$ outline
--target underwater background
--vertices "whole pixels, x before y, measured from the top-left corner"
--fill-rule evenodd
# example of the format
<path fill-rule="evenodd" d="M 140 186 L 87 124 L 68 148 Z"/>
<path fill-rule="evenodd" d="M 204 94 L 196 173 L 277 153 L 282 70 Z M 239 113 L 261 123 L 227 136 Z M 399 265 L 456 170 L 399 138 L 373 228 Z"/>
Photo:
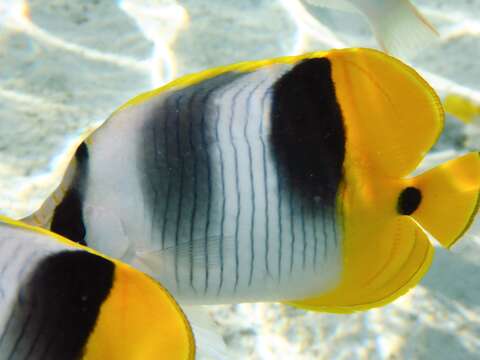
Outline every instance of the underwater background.
<path fill-rule="evenodd" d="M 156 87 L 183 74 L 229 63 L 348 46 L 378 47 L 364 18 L 359 15 L 310 6 L 299 0 L 82 0 L 0 0 L 0 213 L 18 218 L 35 210 L 61 180 L 56 166 L 65 148 L 87 129 L 100 124 L 121 104 L 140 92 Z M 390 305 L 363 313 L 337 315 L 308 312 L 277 304 L 247 304 L 209 307 L 209 311 L 233 356 L 248 359 L 480 359 L 480 226 L 476 225 L 450 252 L 437 246 L 432 267 L 420 285 Z M 480 105 L 480 0 L 423 0 L 414 2 L 440 33 L 439 40 L 407 61 L 427 79 L 443 98 L 450 94 L 460 95 Z M 467 124 L 448 115 L 444 134 L 423 164 L 424 169 L 468 150 L 480 150 L 480 114 Z"/>

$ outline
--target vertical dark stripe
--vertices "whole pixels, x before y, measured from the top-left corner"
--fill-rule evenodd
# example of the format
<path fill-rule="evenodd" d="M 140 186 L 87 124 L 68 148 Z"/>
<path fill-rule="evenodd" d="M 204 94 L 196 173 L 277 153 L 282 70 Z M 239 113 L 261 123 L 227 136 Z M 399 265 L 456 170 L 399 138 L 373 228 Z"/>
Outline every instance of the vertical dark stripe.
<path fill-rule="evenodd" d="M 336 225 L 336 208 L 332 208 L 331 211 L 331 217 L 333 233 L 334 243 L 336 249 L 338 246 L 337 230 Z"/>
<path fill-rule="evenodd" d="M 5 339 L 6 335 L 9 331 L 14 315 L 15 310 L 16 311 L 15 307 L 10 314 L 6 324 L 0 337 L 0 348 L 1 348 Z"/>
<path fill-rule="evenodd" d="M 51 223 L 50 230 L 82 245 L 86 245 L 85 238 L 86 233 L 83 218 L 83 212 L 82 208 L 83 204 L 83 196 L 78 189 L 74 187 L 70 187 L 67 191 L 59 205 L 55 208 Z"/>
<path fill-rule="evenodd" d="M 190 220 L 190 233 L 189 235 L 191 247 L 190 252 L 190 269 L 189 278 L 190 286 L 196 294 L 197 291 L 193 283 L 194 263 L 193 255 L 195 248 L 194 235 L 196 215 L 197 199 L 197 174 L 198 170 L 197 161 L 197 151 L 195 148 L 193 137 L 193 128 L 194 118 L 190 116 L 187 120 L 189 121 L 189 140 L 190 150 L 192 154 L 193 158 L 193 187 L 192 191 L 193 195 L 192 206 L 192 210 Z M 188 106 L 189 110 L 186 114 L 195 114 L 194 101 L 198 94 L 196 91 L 191 97 Z"/>
<path fill-rule="evenodd" d="M 175 256 L 174 260 L 175 274 L 175 280 L 178 287 L 179 285 L 178 271 L 179 243 L 179 235 L 182 212 L 183 194 L 184 172 L 184 163 L 181 146 L 180 137 L 181 116 L 182 108 L 179 106 L 184 96 L 179 96 L 176 100 L 175 104 L 176 112 L 176 134 L 177 152 L 177 156 L 180 161 L 180 172 L 179 187 L 177 207 L 177 215 L 175 231 Z"/>
<path fill-rule="evenodd" d="M 18 244 L 7 258 L 0 272 L 0 278 L 3 277 L 4 274 L 6 270 L 11 263 L 12 260 L 17 260 L 17 256 L 19 251 L 22 247 L 22 245 Z M 1 254 L 4 255 L 6 254 Z"/>
<path fill-rule="evenodd" d="M 204 243 L 205 269 L 205 274 L 204 295 L 208 291 L 209 275 L 209 264 L 208 243 L 210 223 L 210 219 L 212 196 L 211 164 L 210 162 L 211 160 L 208 152 L 208 148 L 206 136 L 206 125 L 205 121 L 207 116 L 207 107 L 204 107 L 201 118 L 201 123 L 200 128 L 202 141 L 202 145 L 205 157 L 207 161 L 206 163 L 207 173 L 207 205 L 205 230 Z M 214 93 L 215 89 L 210 91 L 206 96 L 204 101 L 207 106 L 211 95 Z"/>
<path fill-rule="evenodd" d="M 222 91 L 242 74 L 226 73 L 185 88 L 172 91 L 153 102 L 152 106 L 145 108 L 147 118 L 142 129 L 146 141 L 138 145 L 139 165 L 148 178 L 143 177 L 143 194 L 146 201 L 147 216 L 151 214 L 153 207 L 157 206 L 152 240 L 160 249 L 160 237 L 163 238 L 166 255 L 170 257 L 172 281 L 175 282 L 175 265 L 173 257 L 176 256 L 177 278 L 181 291 L 201 293 L 203 288 L 212 287 L 212 271 L 217 272 L 221 266 L 219 261 L 212 263 L 212 258 L 219 259 L 218 246 L 224 239 L 218 228 L 221 222 L 222 191 L 220 181 L 220 167 L 224 166 L 224 181 L 228 180 L 227 163 L 220 165 L 219 156 L 228 160 L 215 140 L 216 124 L 215 111 L 216 99 L 207 103 L 203 100 L 207 92 L 216 93 Z M 225 196 L 223 231 L 230 230 L 228 213 L 229 199 Z M 223 125 L 228 130 L 228 108 L 219 126 L 219 137 L 223 140 Z M 151 140 L 151 131 L 157 133 L 157 157 L 153 155 L 154 144 Z M 157 204 L 151 204 L 155 201 L 152 186 L 157 192 Z M 228 192 L 230 184 L 226 183 L 224 190 Z M 223 260 L 226 266 L 228 260 Z"/>
<path fill-rule="evenodd" d="M 24 259 L 19 260 L 20 263 L 25 264 L 30 264 L 34 262 L 37 258 L 42 258 L 49 255 L 51 253 L 50 251 L 42 250 L 33 250 L 35 251 L 29 253 Z M 29 268 L 25 266 L 23 266 L 17 274 L 16 277 L 18 279 L 22 279 L 25 274 L 25 272 L 29 270 Z"/>
<path fill-rule="evenodd" d="M 54 210 L 50 227 L 52 231 L 82 245 L 86 245 L 85 238 L 86 233 L 83 215 L 83 204 L 87 175 L 88 177 L 88 160 L 89 156 L 87 146 L 83 141 L 77 149 L 75 154 L 76 166 L 72 181 L 62 200 Z"/>
<path fill-rule="evenodd" d="M 220 159 L 220 165 L 222 196 L 221 214 L 220 227 L 219 255 L 220 263 L 219 286 L 218 284 L 217 294 L 219 294 L 221 290 L 223 285 L 224 273 L 224 268 L 223 245 L 224 237 L 225 215 L 226 196 L 225 189 L 225 175 L 223 155 L 222 150 L 220 144 L 219 129 L 220 119 L 220 108 L 221 104 L 217 104 L 216 109 L 217 112 L 215 128 L 216 144 Z M 219 98 L 222 99 L 221 95 Z"/>
<path fill-rule="evenodd" d="M 170 118 L 171 112 L 171 105 L 168 103 L 173 99 L 173 95 L 166 100 L 165 108 L 167 109 L 167 115 L 165 120 L 164 135 L 164 146 L 165 158 L 167 173 L 166 175 L 167 179 L 167 192 L 165 201 L 166 203 L 164 209 L 162 225 L 162 231 L 161 235 L 162 239 L 162 249 L 165 249 L 166 231 L 168 220 L 168 216 L 170 204 L 171 190 L 171 180 L 172 176 L 171 171 L 170 156 L 168 140 L 168 132 L 169 134 L 168 123 Z M 156 148 L 156 152 L 158 151 Z"/>
<path fill-rule="evenodd" d="M 235 220 L 235 272 L 234 291 L 236 290 L 238 285 L 239 279 L 239 246 L 238 242 L 239 240 L 238 236 L 239 232 L 239 221 L 241 209 L 241 198 L 239 184 L 238 154 L 237 153 L 238 151 L 234 139 L 232 130 L 236 104 L 237 106 L 237 97 L 243 92 L 245 87 L 243 87 L 232 97 L 232 103 L 230 116 L 229 129 L 229 134 L 231 145 L 233 149 L 234 153 L 235 182 L 236 188 L 236 192 L 237 208 Z"/>
<path fill-rule="evenodd" d="M 322 226 L 324 241 L 323 240 L 324 246 L 324 258 L 325 260 L 328 252 L 329 235 L 328 237 L 327 221 L 328 221 L 327 217 L 329 212 L 325 205 L 323 203 L 321 208 L 322 210 Z"/>
<path fill-rule="evenodd" d="M 32 333 L 33 337 L 30 341 L 26 342 L 31 344 L 26 354 L 25 359 L 30 359 L 30 357 L 34 352 L 34 351 L 38 344 L 45 345 L 45 344 L 39 341 L 42 335 L 47 334 L 49 329 L 48 319 L 52 318 L 48 310 L 44 307 L 40 306 L 37 300 L 34 297 L 30 300 L 33 302 L 31 306 L 35 311 L 34 315 L 36 318 L 36 332 Z M 40 350 L 35 351 L 37 355 L 40 351 Z"/>
<path fill-rule="evenodd" d="M 32 309 L 29 310 L 26 318 L 23 322 L 22 327 L 18 336 L 16 340 L 8 358 L 8 360 L 11 360 L 17 351 L 17 349 L 24 336 L 26 329 L 29 324 L 30 320 L 32 316 Z"/>
<path fill-rule="evenodd" d="M 315 271 L 316 269 L 317 254 L 318 248 L 318 244 L 317 223 L 317 215 L 315 199 L 312 199 L 311 204 L 312 224 L 313 224 L 314 244 L 314 249 L 312 259 L 312 266 Z M 324 217 L 322 215 L 322 222 L 324 221 Z"/>
<path fill-rule="evenodd" d="M 35 336 L 31 342 L 30 348 L 27 352 L 25 359 L 30 359 L 30 357 L 35 349 L 36 345 L 37 345 L 41 335 L 45 333 L 44 330 L 46 321 L 48 316 L 46 312 L 44 312 L 42 316 L 40 313 L 40 317 L 38 329 Z"/>
<path fill-rule="evenodd" d="M 44 359 L 46 360 L 51 359 L 55 359 L 55 357 L 53 356 L 48 357 L 48 354 L 51 349 L 53 344 L 57 338 L 59 334 L 57 332 L 56 334 L 52 334 L 50 337 L 50 341 L 49 339 L 47 343 L 46 341 L 46 346 L 44 351 L 40 359 Z M 58 327 L 59 321 L 56 321 L 55 325 L 57 325 Z"/>
<path fill-rule="evenodd" d="M 269 265 L 269 243 L 270 239 L 269 228 L 269 213 L 268 190 L 268 186 L 267 181 L 268 177 L 266 159 L 266 146 L 264 138 L 265 134 L 264 133 L 265 126 L 264 122 L 269 120 L 265 117 L 264 119 L 265 101 L 271 93 L 271 88 L 266 90 L 266 91 L 262 100 L 261 111 L 261 118 L 259 131 L 260 133 L 260 138 L 262 146 L 262 159 L 264 183 L 264 190 L 265 212 L 265 269 L 268 276 L 272 277 Z"/>
<path fill-rule="evenodd" d="M 283 231 L 282 226 L 283 228 L 282 216 L 281 212 L 282 208 L 282 184 L 281 175 L 279 171 L 278 165 L 277 163 L 276 172 L 277 179 L 278 203 L 278 220 L 279 236 L 278 240 L 279 244 L 278 255 L 278 281 L 280 281 L 281 277 L 282 252 L 283 236 Z"/>
<path fill-rule="evenodd" d="M 219 127 L 221 114 L 219 110 L 222 104 L 220 100 L 216 107 L 217 109 L 217 117 L 215 134 L 216 138 L 216 144 L 220 157 L 222 192 L 221 221 L 221 230 L 219 251 L 220 255 L 220 279 L 217 294 L 219 294 L 223 285 L 224 277 L 224 269 L 223 246 L 224 237 L 225 217 L 226 196 L 225 191 L 225 173 L 223 155 L 220 144 Z M 238 176 L 238 160 L 236 156 L 235 147 L 232 135 L 232 126 L 235 104 L 235 100 L 244 89 L 242 88 L 232 96 L 232 105 L 230 114 L 229 133 L 231 144 L 234 149 L 236 163 L 235 164 L 235 176 L 237 188 L 237 200 L 238 204 L 236 218 L 235 239 L 235 265 L 236 273 L 234 287 L 236 289 L 238 282 L 238 222 L 240 207 Z M 225 93 L 235 87 L 235 82 L 232 86 L 227 88 L 219 97 L 221 101 Z"/>
<path fill-rule="evenodd" d="M 255 227 L 255 223 L 256 209 L 255 202 L 256 198 L 254 180 L 253 169 L 252 150 L 247 131 L 249 122 L 252 95 L 257 91 L 260 86 L 264 84 L 266 80 L 264 79 L 254 86 L 254 87 L 249 94 L 246 101 L 246 116 L 244 130 L 244 135 L 248 149 L 249 170 L 249 174 L 251 189 L 251 199 L 252 208 L 250 226 L 250 248 L 251 256 L 249 278 L 248 282 L 248 286 L 251 286 L 252 282 L 255 262 L 254 233 Z"/>
<path fill-rule="evenodd" d="M 189 143 L 193 161 L 192 168 L 193 166 L 192 198 L 192 209 L 190 221 L 190 242 L 191 246 L 190 257 L 190 272 L 189 276 L 191 289 L 192 288 L 196 294 L 197 290 L 193 283 L 193 275 L 195 272 L 194 265 L 195 241 L 194 236 L 197 213 L 198 196 L 199 192 L 198 174 L 199 170 L 198 163 L 198 156 L 201 148 L 205 154 L 208 169 L 210 166 L 208 152 L 205 136 L 205 129 L 203 129 L 207 108 L 209 98 L 215 89 L 204 87 L 195 90 L 191 96 L 188 109 L 189 119 L 189 126 L 188 130 L 189 136 Z M 206 233 L 203 240 L 203 244 L 199 244 L 203 247 L 205 266 L 205 281 L 208 282 L 208 238 Z M 210 211 L 210 192 L 207 200 L 207 222 L 209 222 Z M 199 142 L 194 139 L 195 134 L 194 125 L 199 129 L 199 136 L 202 140 Z M 210 168 L 207 175 L 207 182 L 210 183 Z M 202 113 L 197 116 L 198 108 L 202 108 Z M 197 106 L 199 95 L 203 95 L 200 99 L 200 106 Z M 200 124 L 197 123 L 198 116 L 200 119 Z M 210 191 L 211 184 L 208 184 L 209 190 Z M 203 289 L 206 291 L 206 284 Z"/>
<path fill-rule="evenodd" d="M 53 341 L 58 334 L 54 333 L 52 330 L 58 329 L 58 326 L 60 322 L 58 318 L 52 317 L 48 310 L 43 307 L 38 308 L 39 313 L 37 315 L 41 319 L 40 326 L 41 330 L 35 337 L 33 343 L 33 349 L 38 343 L 36 354 L 42 354 L 36 358 L 41 359 L 49 360 L 50 358 L 46 357 L 51 345 L 52 345 Z M 49 334 L 50 336 L 50 340 L 48 340 Z M 36 303 L 35 305 L 37 308 L 38 306 Z"/>
<path fill-rule="evenodd" d="M 289 271 L 291 275 L 292 273 L 294 262 L 294 253 L 296 237 L 295 238 L 294 223 L 294 213 L 293 200 L 294 202 L 292 188 L 293 187 L 289 186 L 289 196 L 290 228 L 291 241 L 290 250 L 290 267 Z"/>
<path fill-rule="evenodd" d="M 279 79 L 275 82 L 272 107 L 272 128 L 270 139 L 272 146 L 272 153 L 277 160 L 277 169 L 285 180 L 298 199 L 312 206 L 312 216 L 314 236 L 313 265 L 317 264 L 317 259 L 319 248 L 319 236 L 316 222 L 321 220 L 317 217 L 322 216 L 323 231 L 326 253 L 328 238 L 327 223 L 330 209 L 336 209 L 337 195 L 343 174 L 343 166 L 345 155 L 345 132 L 341 110 L 336 98 L 335 85 L 332 79 L 332 65 L 327 57 L 306 59 L 296 64 Z"/>
<path fill-rule="evenodd" d="M 10 255 L 6 256 L 2 249 L 2 254 L 5 258 L 5 262 L 0 272 L 0 279 L 3 278 L 4 274 L 13 259 L 14 261 L 17 259 L 17 255 L 20 250 L 22 247 L 22 245 L 18 244 L 11 253 Z M 0 290 L 0 295 L 3 300 L 4 295 L 4 291 L 1 287 Z"/>
<path fill-rule="evenodd" d="M 300 62 L 287 72 L 275 83 L 272 108 L 272 127 L 271 140 L 273 148 L 273 154 L 278 158 L 283 175 L 288 177 L 292 182 L 299 195 L 305 198 L 317 197 L 328 206 L 335 206 L 338 188 L 343 177 L 343 165 L 345 154 L 345 132 L 341 110 L 336 98 L 335 89 L 332 77 L 330 60 L 325 57 L 308 59 Z"/>
<path fill-rule="evenodd" d="M 302 269 L 305 270 L 306 266 L 306 259 L 307 245 L 307 241 L 305 223 L 305 202 L 301 200 L 301 215 L 300 213 L 301 218 L 302 238 L 303 242 L 302 261 Z"/>
<path fill-rule="evenodd" d="M 154 201 L 152 205 L 153 208 L 151 218 L 150 237 L 152 238 L 155 231 L 157 218 L 158 200 L 158 191 L 155 186 L 153 180 L 151 176 L 146 176 L 150 184 L 150 187 L 153 192 L 154 196 Z M 153 131 L 149 132 L 151 134 L 154 146 L 154 151 L 155 167 L 158 168 L 161 163 L 159 156 L 161 149 L 158 143 L 158 135 L 159 133 L 158 128 L 160 121 L 153 121 Z M 165 249 L 165 240 L 164 231 L 166 224 L 166 209 L 165 211 L 162 226 L 161 250 Z M 167 129 L 167 125 L 169 113 L 164 123 L 164 140 L 166 144 L 168 139 Z M 166 149 L 166 158 L 168 163 L 168 149 Z M 167 195 L 167 205 L 169 200 Z M 166 108 L 169 109 L 168 105 Z"/>

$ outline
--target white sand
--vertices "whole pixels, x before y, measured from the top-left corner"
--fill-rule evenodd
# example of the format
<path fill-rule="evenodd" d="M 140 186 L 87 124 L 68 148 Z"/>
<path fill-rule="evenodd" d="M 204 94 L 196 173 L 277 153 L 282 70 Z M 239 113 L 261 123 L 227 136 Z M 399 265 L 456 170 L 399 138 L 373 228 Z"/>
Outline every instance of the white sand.
<path fill-rule="evenodd" d="M 151 88 L 182 74 L 231 62 L 290 54 L 339 46 L 376 46 L 365 20 L 357 15 L 309 8 L 313 17 L 307 18 L 295 0 L 166 0 L 118 1 L 94 0 L 76 2 L 63 0 L 0 0 L 0 208 L 2 213 L 13 216 L 28 213 L 38 205 L 60 179 L 52 176 L 52 159 L 61 152 L 66 142 L 89 126 L 103 121 L 119 105 L 137 93 Z M 344 316 L 307 312 L 276 304 L 250 304 L 212 307 L 211 311 L 232 353 L 244 359 L 480 359 L 480 238 L 467 237 L 451 253 L 438 247 L 432 268 L 420 285 L 393 304 L 369 312 Z M 460 93 L 480 102 L 480 0 L 424 0 L 415 2 L 440 31 L 439 42 L 410 60 L 432 83 L 442 96 L 450 91 Z M 462 151 L 465 146 L 479 150 L 480 120 L 466 129 L 458 121 L 449 119 L 446 133 L 437 149 Z"/>

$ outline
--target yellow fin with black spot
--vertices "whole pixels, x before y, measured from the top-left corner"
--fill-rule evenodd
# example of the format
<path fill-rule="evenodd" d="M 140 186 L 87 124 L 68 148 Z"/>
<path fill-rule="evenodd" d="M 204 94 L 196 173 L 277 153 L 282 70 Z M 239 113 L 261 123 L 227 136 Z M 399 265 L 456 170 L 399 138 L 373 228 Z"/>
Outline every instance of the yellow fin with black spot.
<path fill-rule="evenodd" d="M 344 272 L 340 284 L 329 292 L 313 298 L 288 302 L 295 306 L 312 310 L 345 313 L 372 308 L 386 304 L 396 299 L 418 283 L 430 266 L 434 250 L 423 228 L 445 247 L 451 247 L 469 227 L 478 212 L 480 192 L 480 154 L 470 153 L 440 165 L 413 178 L 403 179 L 371 179 L 371 182 L 345 192 L 342 199 L 345 212 L 349 216 L 345 219 L 344 264 Z"/>
<path fill-rule="evenodd" d="M 412 69 L 396 59 L 377 52 L 352 49 L 348 53 L 332 52 L 327 56 L 332 60 L 332 69 L 337 99 L 341 108 L 346 130 L 346 153 L 344 165 L 344 182 L 337 198 L 338 213 L 342 215 L 342 274 L 339 283 L 329 291 L 306 299 L 297 299 L 287 302 L 295 306 L 320 311 L 345 313 L 373 308 L 391 302 L 417 284 L 428 269 L 432 259 L 434 249 L 428 238 L 427 232 L 433 235 L 445 246 L 450 246 L 467 228 L 477 212 L 480 183 L 480 160 L 478 154 L 472 153 L 446 163 L 414 178 L 408 178 L 437 139 L 443 127 L 444 115 L 439 99 L 432 88 Z"/>
<path fill-rule="evenodd" d="M 457 241 L 468 228 L 478 212 L 480 192 L 480 154 L 475 152 L 447 162 L 424 173 L 412 179 L 412 186 L 420 190 L 421 196 L 421 203 L 411 216 L 437 240 L 445 247 L 449 248 Z"/>

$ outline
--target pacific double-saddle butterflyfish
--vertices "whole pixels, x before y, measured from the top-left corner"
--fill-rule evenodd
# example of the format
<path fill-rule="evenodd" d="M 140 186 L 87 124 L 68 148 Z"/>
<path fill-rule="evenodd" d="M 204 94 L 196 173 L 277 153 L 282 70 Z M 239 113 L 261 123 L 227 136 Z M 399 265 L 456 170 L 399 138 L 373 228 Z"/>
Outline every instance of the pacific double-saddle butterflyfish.
<path fill-rule="evenodd" d="M 79 245 L 47 230 L 0 217 L 0 359 L 8 360 L 39 359 L 131 360 L 166 359 L 193 359 L 195 350 L 193 336 L 189 325 L 182 311 L 170 294 L 154 280 L 128 265 L 101 255 L 90 249 Z"/>
<path fill-rule="evenodd" d="M 444 119 L 442 106 L 434 90 L 413 69 L 396 59 L 379 51 L 358 48 L 337 50 L 230 65 L 183 77 L 160 88 L 140 95 L 122 106 L 78 147 L 60 187 L 29 220 L 133 265 L 160 281 L 181 304 L 205 304 L 265 301 L 283 301 L 300 307 L 331 312 L 348 312 L 370 308 L 390 302 L 418 283 L 429 267 L 434 250 L 426 232 L 448 248 L 466 231 L 477 212 L 480 186 L 480 159 L 478 153 L 469 153 L 414 177 L 410 176 L 441 133 Z"/>

